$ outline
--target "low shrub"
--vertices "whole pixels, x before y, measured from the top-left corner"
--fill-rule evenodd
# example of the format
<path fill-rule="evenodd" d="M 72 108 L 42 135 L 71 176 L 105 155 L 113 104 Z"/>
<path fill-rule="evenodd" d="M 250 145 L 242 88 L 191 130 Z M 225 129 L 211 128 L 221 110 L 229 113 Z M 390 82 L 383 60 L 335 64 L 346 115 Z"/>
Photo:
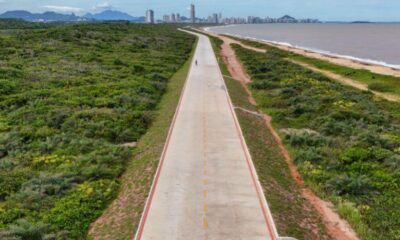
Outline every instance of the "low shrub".
<path fill-rule="evenodd" d="M 347 174 L 343 174 L 332 178 L 328 181 L 326 186 L 328 190 L 333 192 L 339 196 L 348 194 L 357 196 L 358 195 L 364 195 L 370 192 L 373 188 L 369 178 L 365 176 L 348 176 Z"/>
<path fill-rule="evenodd" d="M 100 180 L 102 181 L 86 182 L 78 186 L 77 189 L 67 196 L 56 201 L 55 206 L 43 216 L 44 221 L 50 224 L 52 231 L 68 231 L 68 237 L 71 239 L 82 239 L 85 235 L 90 223 L 99 216 L 106 205 L 112 199 L 116 193 L 119 185 L 114 181 Z"/>
<path fill-rule="evenodd" d="M 294 160 L 296 162 L 302 162 L 306 161 L 314 163 L 318 163 L 322 161 L 323 157 L 320 153 L 318 149 L 313 147 L 311 147 L 306 150 L 300 150 L 298 154 L 296 156 Z"/>
<path fill-rule="evenodd" d="M 391 87 L 388 85 L 384 83 L 376 82 L 374 83 L 372 83 L 368 85 L 368 89 L 373 90 L 371 91 L 385 92 L 389 92 L 391 91 Z"/>

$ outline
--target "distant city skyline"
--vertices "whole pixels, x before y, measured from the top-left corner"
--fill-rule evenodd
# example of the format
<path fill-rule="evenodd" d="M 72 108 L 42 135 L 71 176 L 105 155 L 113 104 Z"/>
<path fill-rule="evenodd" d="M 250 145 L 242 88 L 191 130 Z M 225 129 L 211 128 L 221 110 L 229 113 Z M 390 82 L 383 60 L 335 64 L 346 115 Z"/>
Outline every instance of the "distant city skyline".
<path fill-rule="evenodd" d="M 164 0 L 110 0 L 106 1 L 86 0 L 70 0 L 66 2 L 63 0 L 0 0 L 0 13 L 10 10 L 27 10 L 33 12 L 53 11 L 63 13 L 73 13 L 81 15 L 87 12 L 97 12 L 108 9 L 124 11 L 134 16 L 145 16 L 146 10 L 150 9 L 154 10 L 156 19 L 162 19 L 163 14 L 178 13 L 182 16 L 190 17 L 190 3 L 196 4 L 196 17 L 205 18 L 215 13 L 221 13 L 227 17 L 244 17 L 251 16 L 268 17 L 280 17 L 287 14 L 297 18 L 314 18 L 326 21 L 400 21 L 400 1 L 396 0 L 353 0 L 349 2 L 348 0 L 337 0 L 333 1 L 319 0 L 249 0 L 245 1 L 225 0 L 199 0 L 195 1 L 181 0 L 168 1 Z"/>

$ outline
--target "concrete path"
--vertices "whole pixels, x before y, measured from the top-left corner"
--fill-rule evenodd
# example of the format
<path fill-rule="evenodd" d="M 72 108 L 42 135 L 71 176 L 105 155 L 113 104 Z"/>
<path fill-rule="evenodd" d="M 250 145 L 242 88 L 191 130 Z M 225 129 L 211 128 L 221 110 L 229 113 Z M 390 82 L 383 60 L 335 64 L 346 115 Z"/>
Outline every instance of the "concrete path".
<path fill-rule="evenodd" d="M 203 35 L 199 35 L 199 41 L 193 62 L 197 58 L 198 64 L 193 63 L 187 81 L 176 115 L 173 122 L 147 204 L 135 239 L 142 240 L 234 240 L 277 239 L 276 230 L 253 166 L 252 161 L 244 141 L 213 51 L 209 39 Z"/>

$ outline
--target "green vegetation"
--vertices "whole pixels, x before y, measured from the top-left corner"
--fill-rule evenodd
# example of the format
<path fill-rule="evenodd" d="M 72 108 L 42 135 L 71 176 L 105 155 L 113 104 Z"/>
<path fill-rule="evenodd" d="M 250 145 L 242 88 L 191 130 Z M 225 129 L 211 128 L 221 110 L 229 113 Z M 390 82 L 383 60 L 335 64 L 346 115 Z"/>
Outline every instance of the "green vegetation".
<path fill-rule="evenodd" d="M 260 108 L 273 117 L 273 122 L 283 136 L 292 156 L 307 184 L 323 197 L 332 200 L 336 205 L 340 214 L 348 219 L 362 239 L 387 240 L 400 239 L 400 171 L 400 104 L 386 101 L 375 96 L 369 92 L 363 92 L 340 84 L 324 76 L 292 63 L 286 59 L 290 54 L 269 46 L 266 54 L 257 53 L 235 45 L 236 52 L 254 81 L 249 85 Z"/>
<path fill-rule="evenodd" d="M 392 76 L 373 73 L 371 71 L 362 69 L 355 69 L 331 63 L 325 61 L 296 54 L 290 53 L 288 56 L 288 58 L 310 64 L 318 68 L 323 70 L 327 70 L 345 77 L 364 83 L 368 85 L 370 90 L 400 94 L 400 78 Z"/>
<path fill-rule="evenodd" d="M 91 222 L 98 217 L 117 194 L 120 187 L 119 177 L 124 171 L 132 155 L 132 150 L 122 144 L 138 141 L 153 122 L 155 109 L 166 89 L 168 81 L 189 57 L 195 37 L 177 31 L 175 26 L 159 25 L 142 25 L 123 23 L 92 24 L 53 26 L 45 29 L 12 31 L 0 36 L 0 227 L 0 239 L 83 239 Z"/>
<path fill-rule="evenodd" d="M 257 116 L 236 109 L 236 113 L 258 174 L 259 179 L 270 207 L 280 235 L 295 237 L 300 240 L 317 239 L 330 239 L 325 230 L 322 220 L 309 204 L 303 197 L 297 185 L 291 176 L 288 166 L 277 145 L 271 133 L 266 127 L 264 120 Z M 241 83 L 228 77 L 224 77 L 233 105 L 253 111 L 257 111 L 257 107 L 251 104 L 248 94 Z M 220 47 L 222 43 L 220 39 L 210 36 L 211 42 L 216 53 L 220 56 Z M 230 76 L 225 64 L 220 61 L 220 66 L 224 76 Z"/>
<path fill-rule="evenodd" d="M 23 20 L 15 19 L 0 19 L 0 30 L 7 30 L 14 29 L 18 30 L 25 29 L 43 29 L 52 27 L 62 24 L 60 23 L 38 23 L 28 22 Z"/>

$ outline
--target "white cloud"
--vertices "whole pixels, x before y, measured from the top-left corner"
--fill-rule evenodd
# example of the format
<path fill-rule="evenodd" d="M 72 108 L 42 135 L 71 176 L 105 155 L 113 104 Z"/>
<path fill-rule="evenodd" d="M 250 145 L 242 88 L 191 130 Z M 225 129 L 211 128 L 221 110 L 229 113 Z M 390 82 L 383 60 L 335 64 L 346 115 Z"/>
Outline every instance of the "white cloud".
<path fill-rule="evenodd" d="M 112 8 L 112 6 L 107 0 L 106 2 L 100 3 L 95 6 L 92 8 L 94 12 L 95 11 L 102 11 L 107 10 Z"/>
<path fill-rule="evenodd" d="M 53 5 L 46 5 L 42 7 L 46 9 L 58 12 L 70 13 L 72 12 L 74 13 L 81 12 L 84 10 L 81 8 L 67 6 Z"/>

